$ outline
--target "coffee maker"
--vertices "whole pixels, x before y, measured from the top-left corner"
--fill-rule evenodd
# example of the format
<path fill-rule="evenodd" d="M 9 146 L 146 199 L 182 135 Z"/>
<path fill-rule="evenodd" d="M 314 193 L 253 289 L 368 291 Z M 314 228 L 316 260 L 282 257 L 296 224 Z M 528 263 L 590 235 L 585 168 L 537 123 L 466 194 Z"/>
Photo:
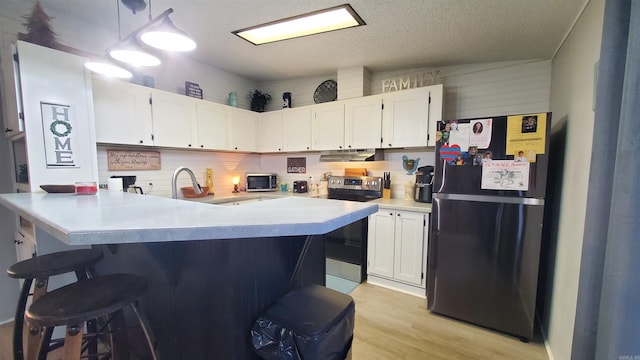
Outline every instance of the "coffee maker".
<path fill-rule="evenodd" d="M 414 200 L 419 202 L 432 203 L 432 194 L 433 178 L 434 166 L 424 166 L 418 168 L 416 173 L 415 190 Z"/>

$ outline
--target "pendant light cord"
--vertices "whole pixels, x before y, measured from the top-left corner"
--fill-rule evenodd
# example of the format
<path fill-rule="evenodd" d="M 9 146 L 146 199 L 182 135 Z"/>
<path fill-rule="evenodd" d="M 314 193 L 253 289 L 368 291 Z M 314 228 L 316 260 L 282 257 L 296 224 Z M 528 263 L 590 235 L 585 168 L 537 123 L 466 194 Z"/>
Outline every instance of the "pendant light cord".
<path fill-rule="evenodd" d="M 120 13 L 120 9 L 119 0 L 116 0 L 117 10 L 118 28 L 118 40 L 120 41 L 122 40 L 121 35 L 121 26 Z"/>
<path fill-rule="evenodd" d="M 150 23 L 152 20 L 151 2 L 151 0 L 149 0 L 149 10 L 148 15 L 149 13 L 148 17 Z"/>

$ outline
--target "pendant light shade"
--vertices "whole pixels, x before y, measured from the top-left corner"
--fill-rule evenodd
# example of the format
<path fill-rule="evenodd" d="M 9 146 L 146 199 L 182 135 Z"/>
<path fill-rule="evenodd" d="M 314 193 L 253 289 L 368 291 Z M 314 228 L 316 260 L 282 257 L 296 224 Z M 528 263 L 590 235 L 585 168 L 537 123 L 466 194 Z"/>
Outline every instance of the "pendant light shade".
<path fill-rule="evenodd" d="M 140 46 L 135 38 L 130 38 L 129 40 L 114 47 L 108 50 L 109 55 L 114 59 L 137 67 L 144 66 L 158 66 L 161 62 L 159 58 L 143 50 Z"/>
<path fill-rule="evenodd" d="M 144 43 L 155 48 L 170 51 L 177 51 L 182 52 L 194 50 L 196 47 L 196 43 L 186 33 L 175 26 L 167 14 L 159 25 L 148 29 L 140 34 L 140 38 Z"/>
<path fill-rule="evenodd" d="M 133 76 L 131 72 L 106 60 L 103 59 L 99 60 L 91 60 L 85 63 L 85 67 L 91 71 L 95 73 L 103 75 L 109 77 L 113 77 L 117 78 L 128 79 Z"/>

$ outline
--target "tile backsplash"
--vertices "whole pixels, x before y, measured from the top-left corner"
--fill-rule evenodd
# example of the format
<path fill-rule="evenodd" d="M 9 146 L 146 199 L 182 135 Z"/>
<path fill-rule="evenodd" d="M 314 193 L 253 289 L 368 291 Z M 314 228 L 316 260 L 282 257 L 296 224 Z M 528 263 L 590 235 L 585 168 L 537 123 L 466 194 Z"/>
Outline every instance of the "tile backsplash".
<path fill-rule="evenodd" d="M 99 180 L 100 184 L 106 184 L 109 177 L 113 175 L 137 175 L 136 186 L 141 186 L 145 194 L 166 197 L 171 197 L 171 178 L 176 168 L 186 166 L 194 172 L 200 184 L 204 185 L 206 168 L 213 168 L 214 194 L 224 196 L 229 195 L 233 189 L 232 180 L 234 176 L 241 176 L 240 188 L 245 189 L 243 175 L 248 172 L 258 172 L 277 173 L 280 182 L 287 183 L 290 190 L 294 180 L 304 180 L 315 182 L 320 181 L 324 173 L 330 172 L 334 175 L 344 175 L 344 168 L 366 168 L 369 176 L 382 176 L 385 171 L 391 172 L 393 198 L 404 198 L 404 184 L 415 181 L 415 175 L 408 175 L 402 166 L 402 159 L 404 155 L 411 159 L 419 159 L 418 166 L 433 165 L 435 160 L 433 149 L 409 149 L 385 150 L 385 161 L 367 162 L 319 162 L 319 152 L 279 154 L 252 154 L 232 152 L 215 152 L 169 149 L 151 149 L 161 153 L 161 170 L 108 171 L 107 162 L 107 150 L 145 150 L 137 148 L 112 147 L 102 145 L 98 147 L 98 160 Z M 306 174 L 287 174 L 287 157 L 306 157 Z M 180 174 L 177 183 L 178 187 L 192 185 L 187 174 Z"/>

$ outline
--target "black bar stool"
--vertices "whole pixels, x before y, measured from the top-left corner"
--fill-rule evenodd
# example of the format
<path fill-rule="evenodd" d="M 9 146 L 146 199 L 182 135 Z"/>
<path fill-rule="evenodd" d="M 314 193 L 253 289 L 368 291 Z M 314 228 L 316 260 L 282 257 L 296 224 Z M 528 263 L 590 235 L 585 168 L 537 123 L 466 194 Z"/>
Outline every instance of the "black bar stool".
<path fill-rule="evenodd" d="M 115 274 L 95 277 L 68 285 L 52 291 L 45 294 L 32 304 L 26 312 L 26 318 L 30 325 L 46 328 L 43 338 L 43 345 L 47 342 L 55 326 L 66 326 L 66 334 L 64 343 L 63 356 L 65 360 L 79 359 L 93 339 L 105 335 L 109 338 L 111 359 L 129 359 L 130 355 L 129 351 L 127 331 L 123 311 L 127 306 L 131 306 L 132 310 L 140 325 L 145 336 L 149 349 L 151 358 L 157 359 L 155 341 L 137 301 L 147 291 L 148 283 L 145 278 L 130 274 Z M 96 334 L 87 334 L 88 340 L 83 347 L 84 322 L 96 319 L 106 319 Z M 38 353 L 38 359 L 46 360 L 48 350 L 47 346 L 42 346 Z"/>
<path fill-rule="evenodd" d="M 104 257 L 101 251 L 90 249 L 81 249 L 54 253 L 38 256 L 13 264 L 7 271 L 9 277 L 24 280 L 16 309 L 14 323 L 13 344 L 14 360 L 24 360 L 23 330 L 25 310 L 33 281 L 36 279 L 32 301 L 35 301 L 47 292 L 49 277 L 66 273 L 74 272 L 78 280 L 85 280 L 93 274 L 93 266 Z M 28 347 L 35 350 L 41 334 L 38 328 L 29 329 L 30 339 Z"/>

